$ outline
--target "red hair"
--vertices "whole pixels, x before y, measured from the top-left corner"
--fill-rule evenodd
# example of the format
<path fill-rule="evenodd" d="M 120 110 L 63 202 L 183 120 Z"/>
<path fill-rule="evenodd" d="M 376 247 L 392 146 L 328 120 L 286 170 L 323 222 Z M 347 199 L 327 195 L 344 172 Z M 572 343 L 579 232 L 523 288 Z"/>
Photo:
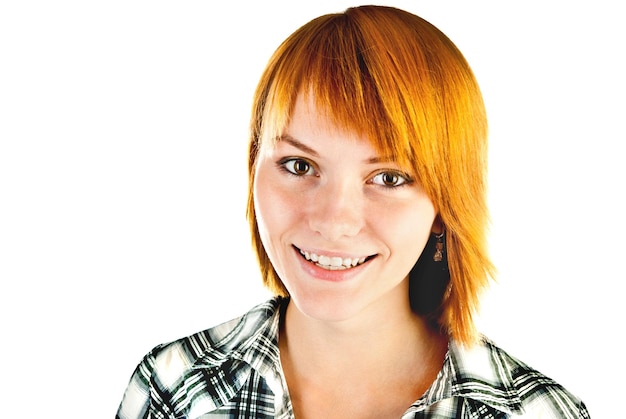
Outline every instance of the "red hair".
<path fill-rule="evenodd" d="M 254 246 L 266 286 L 278 295 L 287 295 L 287 291 L 271 264 L 260 240 L 253 202 L 253 188 L 256 158 L 262 142 L 273 141 L 281 135 L 289 120 L 298 94 L 311 93 L 318 107 L 327 111 L 334 123 L 369 138 L 376 149 L 384 155 L 390 155 L 402 166 L 410 168 L 434 204 L 445 228 L 451 287 L 441 303 L 438 323 L 454 340 L 469 344 L 477 338 L 473 317 L 477 309 L 480 291 L 485 287 L 494 270 L 487 253 L 486 233 L 489 219 L 486 200 L 487 134 L 486 115 L 481 93 L 472 71 L 461 53 L 445 34 L 420 17 L 399 9 L 381 6 L 363 6 L 348 9 L 343 13 L 321 16 L 304 25 L 285 40 L 272 56 L 260 80 L 254 97 L 249 150 L 249 194 L 247 211 Z"/>

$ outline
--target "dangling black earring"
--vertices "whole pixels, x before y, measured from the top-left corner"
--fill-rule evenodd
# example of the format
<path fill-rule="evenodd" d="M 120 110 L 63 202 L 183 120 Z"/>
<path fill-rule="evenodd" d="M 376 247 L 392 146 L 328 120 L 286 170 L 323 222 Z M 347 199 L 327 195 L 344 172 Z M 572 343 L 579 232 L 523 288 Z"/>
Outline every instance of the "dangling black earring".
<path fill-rule="evenodd" d="M 436 248 L 433 257 L 433 261 L 438 262 L 442 262 L 443 258 L 444 247 L 444 243 L 445 231 L 440 232 L 442 233 L 436 234 L 434 235 L 435 241 L 436 239 L 435 246 Z"/>
<path fill-rule="evenodd" d="M 445 228 L 441 233 L 437 234 L 433 233 L 431 234 L 423 251 L 416 263 L 409 274 L 409 296 L 412 309 L 415 313 L 426 316 L 435 321 L 438 316 L 440 307 L 450 281 L 450 275 L 448 265 Z"/>

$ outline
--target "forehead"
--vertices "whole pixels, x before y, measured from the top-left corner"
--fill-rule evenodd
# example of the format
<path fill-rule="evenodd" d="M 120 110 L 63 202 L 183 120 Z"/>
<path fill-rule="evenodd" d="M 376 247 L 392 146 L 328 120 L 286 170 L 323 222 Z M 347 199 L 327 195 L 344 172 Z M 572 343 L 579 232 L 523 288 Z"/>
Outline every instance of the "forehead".
<path fill-rule="evenodd" d="M 276 136 L 272 149 L 288 147 L 299 150 L 313 157 L 331 157 L 339 160 L 348 161 L 354 156 L 354 160 L 368 164 L 394 161 L 395 159 L 376 150 L 372 141 L 363 135 L 358 133 L 351 129 L 338 125 L 326 111 L 318 107 L 315 101 L 302 95 L 296 102 L 290 121 L 283 131 L 282 135 Z"/>
<path fill-rule="evenodd" d="M 327 108 L 321 107 L 316 99 L 310 94 L 299 94 L 296 100 L 288 122 L 281 134 L 288 134 L 294 136 L 301 132 L 306 132 L 310 135 L 317 136 L 338 136 L 355 141 L 367 141 L 367 136 L 362 129 L 361 133 L 353 127 L 339 121 L 337 117 Z"/>
<path fill-rule="evenodd" d="M 369 98 L 367 103 L 355 104 L 345 100 L 336 100 L 337 92 L 330 93 L 329 86 L 316 86 L 309 84 L 299 90 L 298 94 L 287 94 L 283 86 L 279 89 L 281 93 L 268 95 L 264 110 L 259 147 L 261 151 L 267 152 L 272 150 L 279 139 L 287 135 L 300 140 L 305 140 L 310 136 L 325 136 L 347 138 L 353 141 L 367 144 L 372 150 L 371 155 L 379 160 L 392 161 L 407 169 L 413 168 L 413 155 L 411 143 L 398 127 L 397 121 L 382 116 L 380 99 Z M 373 112 L 365 112 L 365 108 L 369 109 Z"/>

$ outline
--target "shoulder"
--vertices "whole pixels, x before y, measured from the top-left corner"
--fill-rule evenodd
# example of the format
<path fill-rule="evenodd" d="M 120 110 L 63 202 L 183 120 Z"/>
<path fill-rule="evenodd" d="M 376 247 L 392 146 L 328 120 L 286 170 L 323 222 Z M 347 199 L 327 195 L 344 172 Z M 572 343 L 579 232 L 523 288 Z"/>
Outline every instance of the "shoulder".
<path fill-rule="evenodd" d="M 206 366 L 216 366 L 221 364 L 228 358 L 245 350 L 263 335 L 273 335 L 273 319 L 278 313 L 281 299 L 274 298 L 256 306 L 243 315 L 213 327 L 169 343 L 156 346 L 147 356 L 153 360 L 154 370 L 165 383 L 175 381 L 180 373 L 199 364 Z"/>
<path fill-rule="evenodd" d="M 164 411 L 179 411 L 184 406 L 191 405 L 199 401 L 208 408 L 219 406 L 225 402 L 221 394 L 212 394 L 209 384 L 216 385 L 231 392 L 235 392 L 243 375 L 248 374 L 249 360 L 255 358 L 264 359 L 255 354 L 262 353 L 269 357 L 276 348 L 279 311 L 282 299 L 274 298 L 255 307 L 244 315 L 216 326 L 172 342 L 158 345 L 145 355 L 131 378 L 118 412 L 118 418 L 141 418 L 153 405 Z M 192 386 L 195 391 L 188 391 Z"/>
<path fill-rule="evenodd" d="M 542 418 L 588 418 L 589 414 L 583 402 L 557 382 L 516 358 L 485 337 L 478 343 L 470 348 L 450 343 L 450 360 L 454 371 L 452 381 L 453 391 L 495 408 L 525 417 Z"/>

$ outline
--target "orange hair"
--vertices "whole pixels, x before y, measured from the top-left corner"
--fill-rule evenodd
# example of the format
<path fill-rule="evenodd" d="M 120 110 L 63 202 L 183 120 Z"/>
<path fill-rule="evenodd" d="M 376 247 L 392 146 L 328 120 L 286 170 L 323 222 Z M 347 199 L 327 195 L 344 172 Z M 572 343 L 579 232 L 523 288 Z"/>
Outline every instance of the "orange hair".
<path fill-rule="evenodd" d="M 445 230 L 450 274 L 450 287 L 440 306 L 438 324 L 456 341 L 471 344 L 477 336 L 473 316 L 477 309 L 480 291 L 486 286 L 494 270 L 487 253 L 486 235 L 489 218 L 486 201 L 487 131 L 486 115 L 481 93 L 472 71 L 460 51 L 441 31 L 420 17 L 396 8 L 380 6 L 363 6 L 348 9 L 343 13 L 320 16 L 304 25 L 285 40 L 272 56 L 261 78 L 254 96 L 249 149 L 249 192 L 247 213 L 252 235 L 252 242 L 258 258 L 265 285 L 277 295 L 289 295 L 271 264 L 261 242 L 255 215 L 253 189 L 256 158 L 262 141 L 275 141 L 287 126 L 298 94 L 310 93 L 320 109 L 325 109 L 334 123 L 368 138 L 381 154 L 392 156 L 401 166 L 410 168 L 434 204 Z"/>

